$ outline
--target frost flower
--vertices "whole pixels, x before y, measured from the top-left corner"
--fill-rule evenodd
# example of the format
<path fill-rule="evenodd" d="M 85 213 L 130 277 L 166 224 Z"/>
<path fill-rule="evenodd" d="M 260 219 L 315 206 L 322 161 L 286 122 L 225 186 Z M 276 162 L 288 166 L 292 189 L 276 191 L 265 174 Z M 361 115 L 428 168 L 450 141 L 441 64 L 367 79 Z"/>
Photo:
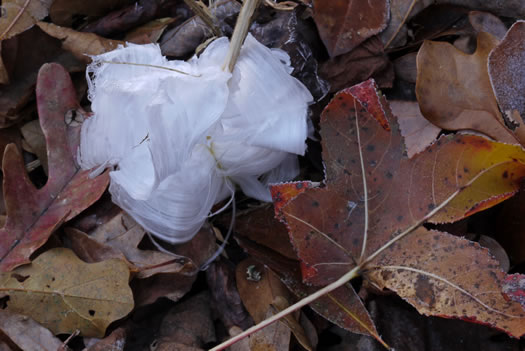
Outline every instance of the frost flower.
<path fill-rule="evenodd" d="M 213 205 L 233 195 L 235 184 L 247 195 L 263 201 L 271 201 L 267 183 L 291 180 L 298 172 L 296 155 L 304 155 L 307 132 L 307 106 L 312 100 L 310 93 L 301 83 L 290 75 L 289 57 L 282 51 L 269 49 L 248 34 L 232 74 L 223 70 L 222 66 L 228 50 L 229 42 L 227 38 L 220 38 L 211 43 L 200 56 L 187 61 L 168 61 L 161 53 L 157 45 L 131 45 L 94 57 L 88 69 L 89 95 L 94 113 L 82 126 L 78 160 L 83 169 L 92 169 L 95 174 L 110 166 L 110 191 L 114 202 L 129 213 L 147 230 L 157 237 L 172 243 L 184 242 L 191 239 L 209 216 Z"/>

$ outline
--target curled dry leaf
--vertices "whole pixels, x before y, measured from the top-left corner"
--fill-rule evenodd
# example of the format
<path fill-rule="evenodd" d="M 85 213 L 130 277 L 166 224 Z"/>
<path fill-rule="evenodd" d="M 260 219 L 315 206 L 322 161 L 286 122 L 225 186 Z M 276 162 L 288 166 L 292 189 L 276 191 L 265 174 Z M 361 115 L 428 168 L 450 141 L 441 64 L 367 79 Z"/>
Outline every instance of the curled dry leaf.
<path fill-rule="evenodd" d="M 11 272 L 0 274 L 0 295 L 9 297 L 7 310 L 27 315 L 55 333 L 71 333 L 78 329 L 84 336 L 103 337 L 106 329 L 110 323 L 127 315 L 133 308 L 133 299 L 132 292 L 128 285 L 129 275 L 128 267 L 123 261 L 115 259 L 93 264 L 87 264 L 78 259 L 71 250 L 63 248 L 56 248 L 45 252 L 39 256 L 29 265 L 17 268 Z"/>
<path fill-rule="evenodd" d="M 6 39 L 10 38 L 32 27 L 37 22 L 47 16 L 49 8 L 54 0 L 4 0 L 1 5 L 2 9 L 2 18 L 0 22 L 0 41 Z"/>
<path fill-rule="evenodd" d="M 74 217 L 98 199 L 107 187 L 108 181 L 107 174 L 90 180 L 88 171 L 79 171 L 72 152 L 77 142 L 78 130 L 66 124 L 65 119 L 66 115 L 79 108 L 74 88 L 67 72 L 62 66 L 55 64 L 45 64 L 40 71 L 37 86 L 37 101 L 41 126 L 46 137 L 49 167 L 49 177 L 45 186 L 39 190 L 32 184 L 27 174 L 20 154 L 15 145 L 8 145 L 4 154 L 3 164 L 4 180 L 4 196 L 7 213 L 7 220 L 0 232 L 0 268 L 5 271 L 29 262 L 29 257 L 34 251 L 45 243 L 53 231 L 62 223 Z"/>
<path fill-rule="evenodd" d="M 370 1 L 350 0 L 314 0 L 314 20 L 317 26 L 321 38 L 327 49 L 330 56 L 333 57 L 346 53 L 352 50 L 367 39 L 379 33 L 385 29 L 389 20 L 390 7 L 389 6 L 389 1 L 383 0 Z"/>
<path fill-rule="evenodd" d="M 523 126 L 525 122 L 525 96 L 523 92 L 525 91 L 525 71 L 523 68 L 525 64 L 525 21 L 518 21 L 512 25 L 500 44 L 491 51 L 488 60 L 488 69 L 493 89 L 500 109 L 511 123 Z"/>
<path fill-rule="evenodd" d="M 171 23 L 175 22 L 176 19 L 167 17 L 153 20 L 127 33 L 124 39 L 125 42 L 130 42 L 138 44 L 143 44 L 156 43 L 160 38 L 164 31 Z"/>
<path fill-rule="evenodd" d="M 476 52 L 471 55 L 465 54 L 448 43 L 440 42 L 425 41 L 418 53 L 417 60 L 418 75 L 416 85 L 416 93 L 422 114 L 432 123 L 444 129 L 453 130 L 469 129 L 480 132 L 499 141 L 514 143 L 525 143 L 525 124 L 517 124 L 509 119 L 504 119 L 500 112 L 492 87 L 487 69 L 488 55 L 498 44 L 498 40 L 489 34 L 481 32 L 478 36 Z"/>
<path fill-rule="evenodd" d="M 0 309 L 0 332 L 7 336 L 8 338 L 22 350 L 47 351 L 56 351 L 62 346 L 62 342 L 57 338 L 47 329 L 32 319 L 17 313 L 13 313 L 7 310 Z"/>
<path fill-rule="evenodd" d="M 371 283 L 393 289 L 423 313 L 472 320 L 502 329 L 514 336 L 525 334 L 525 314 L 517 304 L 506 301 L 500 293 L 489 293 L 501 286 L 504 275 L 486 249 L 447 234 L 425 235 L 426 229 L 416 229 L 427 220 L 434 223 L 453 222 L 503 201 L 517 191 L 525 173 L 525 153 L 521 147 L 494 142 L 479 136 L 463 135 L 443 136 L 423 152 L 410 159 L 405 156 L 403 141 L 397 125 L 384 98 L 378 94 L 372 81 L 368 81 L 340 92 L 324 110 L 321 120 L 321 134 L 323 142 L 323 157 L 326 164 L 326 183 L 324 187 L 306 189 L 281 209 L 289 228 L 293 243 L 305 267 L 303 277 L 314 284 L 323 285 L 329 284 L 356 267 L 365 271 L 371 267 L 376 270 L 383 265 L 399 267 L 409 273 L 392 275 L 368 276 Z M 460 270 L 458 265 L 448 266 L 448 260 L 461 255 L 477 260 L 481 268 L 475 271 L 470 270 L 471 260 Z M 428 299 L 416 299 L 410 294 L 417 289 L 420 280 Z M 439 290 L 446 287 L 454 298 L 442 299 Z M 482 279 L 481 284 L 472 283 L 475 277 Z M 428 257 L 434 251 L 442 254 Z M 447 244 L 443 246 L 436 243 L 441 240 Z"/>
<path fill-rule="evenodd" d="M 90 55 L 97 55 L 116 49 L 120 45 L 125 45 L 125 42 L 103 38 L 93 33 L 79 32 L 69 28 L 61 27 L 51 23 L 43 22 L 38 22 L 37 26 L 49 35 L 62 41 L 62 48 L 71 52 L 77 59 L 88 63 L 91 62 Z"/>

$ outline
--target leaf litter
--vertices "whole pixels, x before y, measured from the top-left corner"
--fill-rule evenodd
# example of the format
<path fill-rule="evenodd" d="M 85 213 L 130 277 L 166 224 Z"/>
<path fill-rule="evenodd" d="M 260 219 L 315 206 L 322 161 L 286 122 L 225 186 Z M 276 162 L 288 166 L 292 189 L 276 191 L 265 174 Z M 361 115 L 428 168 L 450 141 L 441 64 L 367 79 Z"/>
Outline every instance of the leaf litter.
<path fill-rule="evenodd" d="M 523 122 L 520 23 L 523 6 L 516 2 L 487 4 L 471 0 L 456 1 L 457 6 L 426 1 L 380 1 L 365 5 L 354 2 L 325 1 L 261 2 L 250 32 L 267 47 L 283 49 L 289 55 L 294 76 L 303 81 L 312 95 L 309 153 L 301 161 L 300 181 L 272 186 L 276 217 L 286 222 L 286 226 L 271 218 L 273 210 L 247 198 L 236 197 L 237 214 L 226 208 L 190 242 L 176 246 L 150 240 L 145 230 L 119 213 L 105 210 L 107 175 L 92 178 L 78 170 L 75 159 L 80 125 L 90 112 L 82 76 L 88 56 L 110 50 L 122 41 L 159 42 L 164 52 L 183 60 L 204 49 L 213 30 L 184 3 L 176 1 L 132 3 L 128 1 L 95 2 L 88 8 L 82 3 L 55 0 L 52 4 L 39 1 L 2 2 L 0 22 L 0 121 L 2 144 L 17 143 L 5 147 L 3 171 L 6 223 L 1 233 L 4 286 L 1 312 L 16 325 L 38 321 L 34 329 L 56 333 L 82 332 L 65 341 L 71 349 L 142 349 L 151 347 L 209 348 L 253 325 L 253 306 L 259 306 L 255 323 L 286 310 L 296 301 L 308 296 L 320 297 L 309 305 L 316 314 L 307 311 L 282 317 L 281 322 L 233 346 L 242 349 L 256 349 L 270 345 L 284 349 L 314 348 L 324 343 L 335 323 L 342 345 L 350 339 L 371 349 L 389 347 L 404 349 L 421 345 L 420 340 L 403 338 L 410 323 L 397 326 L 388 314 L 390 306 L 405 305 L 393 296 L 398 295 L 422 314 L 490 325 L 515 337 L 524 334 L 522 268 L 520 183 L 525 171 L 521 146 Z M 76 320 L 61 317 L 52 322 L 40 318 L 37 307 L 49 309 L 52 304 L 31 302 L 39 296 L 33 292 L 22 296 L 9 285 L 40 284 L 51 269 L 34 268 L 52 254 L 75 263 L 66 268 L 55 262 L 77 289 L 87 277 L 80 267 L 99 267 L 107 273 L 106 285 L 92 287 L 96 296 L 110 296 L 112 283 L 121 285 L 128 302 L 104 307 L 112 318 L 90 323 L 89 302 L 85 299 L 75 305 Z M 231 34 L 241 5 L 237 1 L 206 2 L 223 34 Z M 228 232 L 232 216 L 236 217 L 233 242 L 230 238 L 224 254 L 204 273 L 198 273 Z M 31 338 L 3 326 L 3 346 L 32 349 Z M 279 293 L 271 292 L 246 279 L 247 263 L 262 272 L 263 285 L 279 286 Z M 167 326 L 184 320 L 194 339 L 181 339 Z M 460 220 L 469 228 L 458 232 L 471 240 L 446 232 Z M 448 342 L 449 350 L 459 346 L 439 334 L 432 347 Z M 454 331 L 467 334 L 477 326 L 465 323 Z M 68 294 L 58 288 L 50 296 L 67 301 Z M 499 338 L 500 346 L 516 345 L 511 339 Z M 58 302 L 53 311 L 58 315 L 68 309 Z M 384 96 L 367 79 L 374 77 L 383 90 Z M 335 280 L 341 285 L 333 291 L 326 290 Z M 45 339 L 52 344 L 58 340 L 48 333 Z M 481 334 L 468 334 L 481 343 Z M 350 338 L 348 331 L 366 336 Z M 438 329 L 453 324 L 444 320 Z M 500 234 L 497 223 L 505 223 Z"/>

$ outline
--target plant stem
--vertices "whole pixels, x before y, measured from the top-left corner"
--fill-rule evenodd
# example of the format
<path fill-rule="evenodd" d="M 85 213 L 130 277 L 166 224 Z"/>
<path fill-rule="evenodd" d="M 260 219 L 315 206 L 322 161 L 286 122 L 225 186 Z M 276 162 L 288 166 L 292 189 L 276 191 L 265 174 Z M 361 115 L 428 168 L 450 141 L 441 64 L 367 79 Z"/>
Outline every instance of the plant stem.
<path fill-rule="evenodd" d="M 205 23 L 212 31 L 215 36 L 219 37 L 223 35 L 221 30 L 217 25 L 217 21 L 214 16 L 211 12 L 208 7 L 199 0 L 183 0 L 199 18 L 200 17 Z"/>
<path fill-rule="evenodd" d="M 240 340 L 275 322 L 287 315 L 311 303 L 320 297 L 342 286 L 357 276 L 361 267 L 360 266 L 356 266 L 336 281 L 328 285 L 294 304 L 269 318 L 250 328 L 228 340 L 213 348 L 209 351 L 216 351 L 223 350 Z"/>
<path fill-rule="evenodd" d="M 229 50 L 224 63 L 222 69 L 232 72 L 239 55 L 242 45 L 248 33 L 248 30 L 251 23 L 252 17 L 258 5 L 260 0 L 244 0 L 243 6 L 238 16 L 234 31 L 231 38 Z"/>

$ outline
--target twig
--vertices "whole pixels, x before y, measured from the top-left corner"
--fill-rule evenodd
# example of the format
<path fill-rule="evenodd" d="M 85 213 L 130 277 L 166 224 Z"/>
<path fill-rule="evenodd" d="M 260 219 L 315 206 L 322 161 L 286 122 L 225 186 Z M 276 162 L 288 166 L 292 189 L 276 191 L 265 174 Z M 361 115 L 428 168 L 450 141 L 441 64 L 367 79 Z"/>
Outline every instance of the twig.
<path fill-rule="evenodd" d="M 4 39 L 4 38 L 13 27 L 20 18 L 28 6 L 31 0 L 26 0 L 26 1 L 18 13 L 10 24 L 2 34 L 0 34 L 0 41 Z"/>
<path fill-rule="evenodd" d="M 402 27 L 406 22 L 409 16 L 418 0 L 413 0 L 405 15 L 403 19 L 399 25 L 396 30 L 391 37 L 387 42 L 384 47 L 385 49 L 389 47 L 389 46 L 397 36 L 399 33 Z"/>
<path fill-rule="evenodd" d="M 231 38 L 229 50 L 224 63 L 222 69 L 232 72 L 239 55 L 242 45 L 248 33 L 249 26 L 250 26 L 252 17 L 259 3 L 259 0 L 245 0 L 242 8 L 237 19 L 234 31 Z"/>
<path fill-rule="evenodd" d="M 197 16 L 199 16 L 212 31 L 215 36 L 219 37 L 223 35 L 222 31 L 220 29 L 217 25 L 218 22 L 214 15 L 211 12 L 208 7 L 199 0 L 183 0 L 191 9 Z"/>

